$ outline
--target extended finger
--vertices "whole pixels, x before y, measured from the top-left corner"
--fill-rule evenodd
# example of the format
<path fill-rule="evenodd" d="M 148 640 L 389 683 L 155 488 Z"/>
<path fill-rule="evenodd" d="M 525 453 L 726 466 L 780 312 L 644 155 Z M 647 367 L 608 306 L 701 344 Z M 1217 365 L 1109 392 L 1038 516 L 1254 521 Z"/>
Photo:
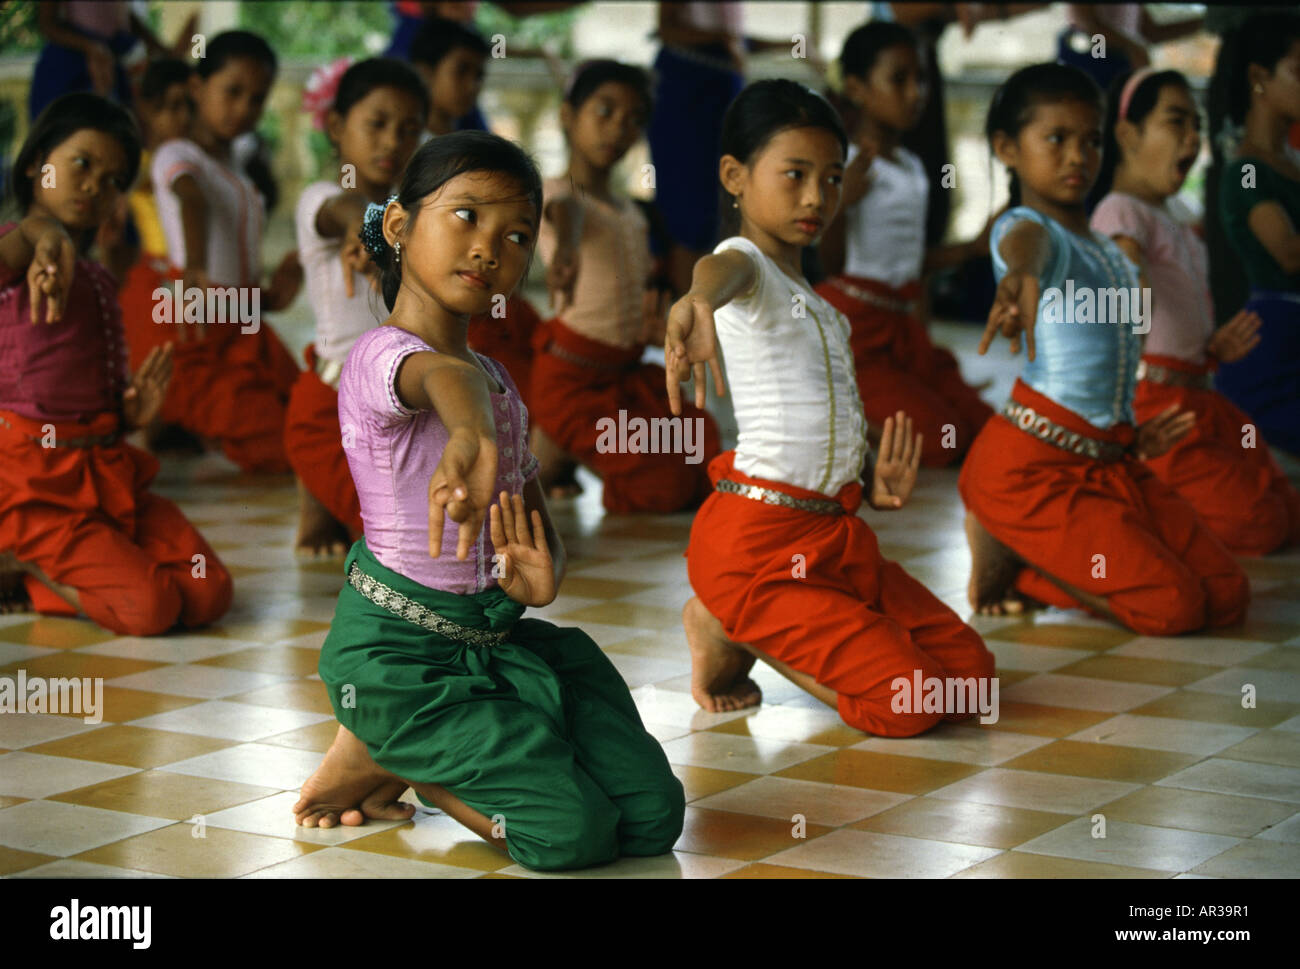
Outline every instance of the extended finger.
<path fill-rule="evenodd" d="M 533 529 L 533 546 L 535 550 L 550 553 L 547 544 L 543 520 L 539 510 L 534 509 L 531 514 Z"/>
<path fill-rule="evenodd" d="M 510 500 L 513 507 L 516 532 L 516 543 L 532 547 L 534 544 L 534 539 L 530 532 L 528 515 L 522 494 L 514 494 Z"/>
<path fill-rule="evenodd" d="M 704 362 L 694 363 L 692 369 L 692 373 L 694 384 L 694 390 L 695 406 L 698 408 L 704 408 L 706 400 L 706 389 L 705 385 L 706 369 Z"/>
<path fill-rule="evenodd" d="M 881 439 L 878 450 L 880 457 L 883 461 L 888 462 L 892 456 L 893 450 L 894 428 L 895 430 L 894 419 L 891 415 L 885 419 L 882 432 Z"/>

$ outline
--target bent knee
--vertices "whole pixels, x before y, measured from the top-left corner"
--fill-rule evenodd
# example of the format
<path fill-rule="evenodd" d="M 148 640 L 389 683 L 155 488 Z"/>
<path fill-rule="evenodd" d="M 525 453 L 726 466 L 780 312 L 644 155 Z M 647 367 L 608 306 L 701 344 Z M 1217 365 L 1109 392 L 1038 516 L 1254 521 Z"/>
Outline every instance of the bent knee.
<path fill-rule="evenodd" d="M 190 628 L 205 626 L 215 622 L 227 612 L 233 600 L 233 580 L 229 572 L 219 562 L 209 561 L 205 577 L 186 581 L 183 587 L 184 606 L 181 618 L 185 626 Z"/>
<path fill-rule="evenodd" d="M 1162 588 L 1159 595 L 1149 597 L 1136 608 L 1112 599 L 1110 603 L 1117 619 L 1133 631 L 1146 636 L 1172 636 L 1197 630 L 1205 627 L 1208 615 L 1208 600 L 1201 582 L 1193 576 L 1178 581 Z"/>
<path fill-rule="evenodd" d="M 162 634 L 175 626 L 180 618 L 182 609 L 182 598 L 174 583 L 168 580 L 140 585 L 113 604 L 111 620 L 105 620 L 103 624 L 123 635 L 134 636 L 149 636 Z"/>
<path fill-rule="evenodd" d="M 507 826 L 507 841 L 511 855 L 523 866 L 536 871 L 553 871 L 585 868 L 610 863 L 618 857 L 617 829 L 620 817 L 619 811 L 609 802 L 602 804 L 582 804 L 556 809 L 552 812 L 555 820 L 543 830 L 541 826 Z"/>
<path fill-rule="evenodd" d="M 620 852 L 625 855 L 638 856 L 653 856 L 669 852 L 679 839 L 684 827 L 685 796 L 682 784 L 669 770 L 667 776 L 657 789 L 639 795 L 629 803 L 625 800 L 621 805 L 622 819 L 619 828 Z"/>
<path fill-rule="evenodd" d="M 1206 583 L 1208 590 L 1207 623 L 1211 628 L 1235 625 L 1245 619 L 1251 596 L 1249 579 L 1240 568 L 1236 567 L 1233 573 L 1208 579 Z"/>

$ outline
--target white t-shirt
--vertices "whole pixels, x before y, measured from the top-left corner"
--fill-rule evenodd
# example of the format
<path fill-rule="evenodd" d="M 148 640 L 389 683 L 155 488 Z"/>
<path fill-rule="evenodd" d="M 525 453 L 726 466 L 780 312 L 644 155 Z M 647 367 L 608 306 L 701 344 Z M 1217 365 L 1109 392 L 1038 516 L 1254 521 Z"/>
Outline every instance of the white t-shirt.
<path fill-rule="evenodd" d="M 369 279 L 361 273 L 353 273 L 353 296 L 349 298 L 344 287 L 343 268 L 339 256 L 342 238 L 323 238 L 316 230 L 316 217 L 324 202 L 341 191 L 335 181 L 321 180 L 306 186 L 298 201 L 295 217 L 299 258 L 303 267 L 306 291 L 316 319 L 315 347 L 318 356 L 342 365 L 358 337 L 382 321 L 379 311 L 383 309 L 381 297 L 371 289 Z"/>
<path fill-rule="evenodd" d="M 897 162 L 878 155 L 869 168 L 870 188 L 865 197 L 845 210 L 845 274 L 876 280 L 896 288 L 919 279 L 925 254 L 925 227 L 929 193 L 929 183 L 922 161 L 913 153 L 899 146 Z M 859 152 L 856 144 L 850 144 L 847 159 L 850 163 Z"/>
<path fill-rule="evenodd" d="M 162 144 L 154 154 L 151 171 L 159 219 L 167 242 L 168 258 L 174 266 L 182 268 L 187 264 L 179 199 L 171 190 L 172 183 L 184 173 L 195 178 L 207 204 L 207 274 L 219 285 L 248 287 L 259 286 L 261 277 L 261 239 L 265 215 L 262 199 L 250 179 L 241 172 L 218 161 L 193 142 L 185 139 L 175 139 Z"/>
<path fill-rule="evenodd" d="M 713 252 L 736 250 L 747 254 L 755 265 L 756 277 L 751 289 L 715 311 L 714 318 L 739 432 L 734 464 L 743 473 L 834 496 L 846 484 L 859 480 L 867 450 L 865 419 L 857 387 L 848 319 L 803 282 L 791 278 L 750 240 L 736 236 L 720 242 Z"/>

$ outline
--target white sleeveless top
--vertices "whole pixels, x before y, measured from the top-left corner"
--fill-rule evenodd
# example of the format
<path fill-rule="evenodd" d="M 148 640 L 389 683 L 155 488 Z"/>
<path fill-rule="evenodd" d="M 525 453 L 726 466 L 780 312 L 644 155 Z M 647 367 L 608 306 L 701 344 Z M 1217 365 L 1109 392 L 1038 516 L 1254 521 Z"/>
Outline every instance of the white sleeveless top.
<path fill-rule="evenodd" d="M 898 162 L 878 155 L 869 169 L 871 188 L 864 197 L 845 211 L 845 274 L 872 279 L 896 288 L 919 279 L 925 254 L 925 227 L 929 193 L 929 183 L 922 161 L 913 153 L 899 146 L 896 150 Z M 847 159 L 850 163 L 859 152 L 856 145 L 850 144 Z"/>

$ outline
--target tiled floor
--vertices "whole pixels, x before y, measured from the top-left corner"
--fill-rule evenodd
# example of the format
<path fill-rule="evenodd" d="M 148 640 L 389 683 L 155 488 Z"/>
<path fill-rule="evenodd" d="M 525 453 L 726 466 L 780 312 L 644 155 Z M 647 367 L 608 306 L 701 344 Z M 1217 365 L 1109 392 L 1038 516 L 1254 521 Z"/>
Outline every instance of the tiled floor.
<path fill-rule="evenodd" d="M 717 715 L 700 712 L 687 693 L 689 664 L 678 612 L 688 593 L 683 557 L 690 517 L 605 517 L 591 480 L 582 499 L 552 509 L 570 550 L 572 567 L 560 598 L 540 615 L 587 629 L 626 678 L 649 730 L 659 739 L 688 793 L 686 829 L 673 854 L 580 873 L 587 877 L 1231 877 L 1300 875 L 1300 553 L 1245 563 L 1257 596 L 1245 627 L 1174 640 L 1141 637 L 1078 613 L 1048 612 L 1026 620 L 974 620 L 1000 663 L 1002 715 L 996 724 L 947 726 L 909 741 L 872 738 L 844 726 L 834 713 L 761 666 L 755 671 L 766 697 L 758 710 Z M 65 716 L 0 715 L 0 874 L 9 876 L 346 877 L 491 877 L 532 875 L 443 815 L 420 811 L 413 822 L 326 830 L 296 829 L 288 808 L 334 734 L 332 714 L 314 668 L 341 581 L 340 562 L 299 564 L 291 552 L 295 496 L 290 479 L 251 479 L 214 456 L 166 465 L 158 490 L 178 499 L 236 574 L 235 606 L 219 626 L 192 635 L 139 639 L 116 637 L 81 621 L 0 616 L 0 674 L 103 676 L 106 716 L 98 726 Z M 893 515 L 868 513 L 885 549 L 964 616 L 968 563 L 955 472 L 926 472 L 911 507 Z M 972 330 L 950 329 L 969 375 L 994 380 L 988 399 L 1002 400 L 1014 369 L 1004 355 L 975 359 Z M 1254 708 L 1241 704 L 1244 684 L 1256 688 Z"/>

